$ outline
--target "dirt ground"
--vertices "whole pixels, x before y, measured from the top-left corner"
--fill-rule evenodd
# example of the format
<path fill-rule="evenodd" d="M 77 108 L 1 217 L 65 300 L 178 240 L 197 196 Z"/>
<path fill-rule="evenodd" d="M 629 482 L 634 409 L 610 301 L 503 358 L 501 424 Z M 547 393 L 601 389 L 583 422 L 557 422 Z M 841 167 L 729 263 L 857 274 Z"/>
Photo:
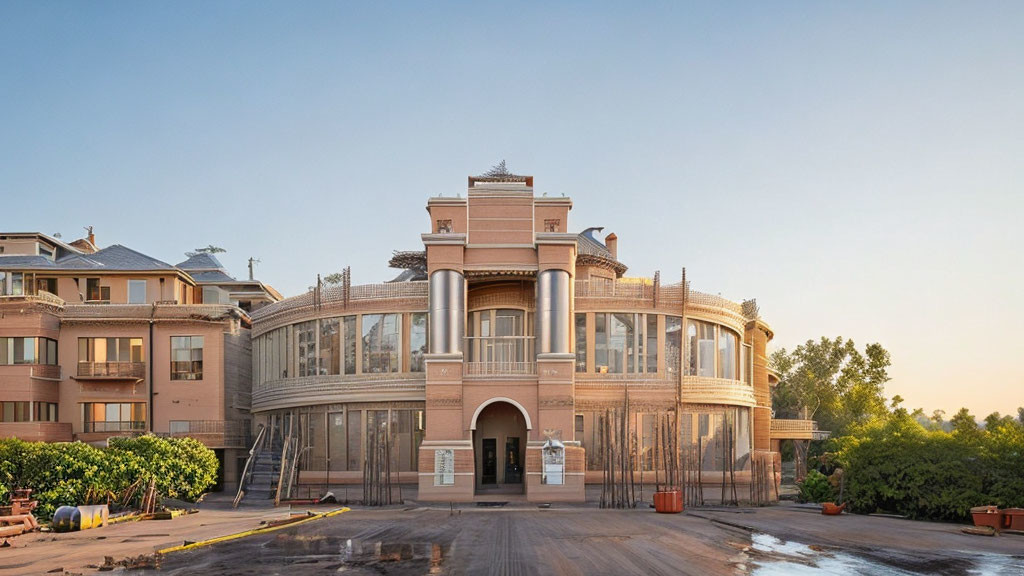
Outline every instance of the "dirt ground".
<path fill-rule="evenodd" d="M 699 509 L 679 515 L 659 515 L 648 509 L 617 511 L 568 506 L 545 509 L 511 502 L 507 507 L 483 508 L 475 506 L 360 509 L 269 533 L 163 556 L 155 567 L 142 570 L 114 570 L 134 574 L 260 574 L 420 574 L 555 574 L 559 575 L 690 574 L 1024 574 L 1024 536 L 985 537 L 962 535 L 956 525 L 861 516 L 823 517 L 815 510 L 790 505 L 758 509 Z M 104 556 L 129 557 L 164 547 L 252 528 L 262 519 L 281 518 L 287 511 L 267 509 L 205 510 L 197 515 L 164 522 L 151 521 L 114 526 L 67 535 L 37 535 L 0 551 L 0 573 L 41 574 L 55 568 L 94 575 Z"/>

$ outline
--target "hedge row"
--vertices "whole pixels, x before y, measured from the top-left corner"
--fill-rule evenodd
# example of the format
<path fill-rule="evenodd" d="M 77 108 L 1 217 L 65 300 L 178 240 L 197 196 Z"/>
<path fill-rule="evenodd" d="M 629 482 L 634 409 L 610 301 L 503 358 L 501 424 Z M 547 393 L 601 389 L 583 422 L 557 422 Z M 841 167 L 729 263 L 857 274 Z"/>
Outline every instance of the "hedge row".
<path fill-rule="evenodd" d="M 971 428 L 950 432 L 927 430 L 905 413 L 900 412 L 887 419 L 867 425 L 848 435 L 833 439 L 828 447 L 837 464 L 843 467 L 845 476 L 845 498 L 853 512 L 866 513 L 882 512 L 899 514 L 918 519 L 968 521 L 970 507 L 995 504 L 1001 507 L 1024 507 L 1024 424 L 1007 419 L 985 429 Z M 819 477 L 809 477 L 813 486 L 804 486 L 805 498 L 822 489 Z M 814 499 L 834 498 L 835 494 L 815 493 Z"/>
<path fill-rule="evenodd" d="M 119 495 L 139 479 L 146 485 L 154 478 L 159 495 L 190 501 L 194 501 L 215 482 L 218 466 L 217 458 L 213 451 L 191 438 L 162 438 L 146 435 L 132 438 L 112 438 L 108 448 L 99 448 L 78 442 L 70 443 L 25 442 L 17 439 L 0 439 L 0 502 L 6 503 L 11 490 L 22 487 L 33 489 L 33 497 L 40 502 L 35 514 L 46 521 L 59 506 L 105 503 L 110 495 Z M 137 503 L 141 489 L 132 500 Z"/>

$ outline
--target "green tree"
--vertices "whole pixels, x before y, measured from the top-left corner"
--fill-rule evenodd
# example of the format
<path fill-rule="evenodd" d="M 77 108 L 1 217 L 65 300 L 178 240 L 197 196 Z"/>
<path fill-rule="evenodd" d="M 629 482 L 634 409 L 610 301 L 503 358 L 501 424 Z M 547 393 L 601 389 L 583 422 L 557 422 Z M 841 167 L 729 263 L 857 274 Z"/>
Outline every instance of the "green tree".
<path fill-rule="evenodd" d="M 884 395 L 884 384 L 889 380 L 888 368 L 891 364 L 890 354 L 878 343 L 869 344 L 861 353 L 854 342 L 840 337 L 830 339 L 822 337 L 819 341 L 809 340 L 791 352 L 781 349 L 771 355 L 771 364 L 781 380 L 773 392 L 773 405 L 777 413 L 784 417 L 814 419 L 824 428 L 840 434 L 852 426 L 865 424 L 873 419 L 885 416 L 889 413 Z"/>
<path fill-rule="evenodd" d="M 972 434 L 978 431 L 978 425 L 974 417 L 970 413 L 968 409 L 964 407 L 959 410 L 951 419 L 950 422 L 952 423 L 953 431 L 962 434 Z"/>

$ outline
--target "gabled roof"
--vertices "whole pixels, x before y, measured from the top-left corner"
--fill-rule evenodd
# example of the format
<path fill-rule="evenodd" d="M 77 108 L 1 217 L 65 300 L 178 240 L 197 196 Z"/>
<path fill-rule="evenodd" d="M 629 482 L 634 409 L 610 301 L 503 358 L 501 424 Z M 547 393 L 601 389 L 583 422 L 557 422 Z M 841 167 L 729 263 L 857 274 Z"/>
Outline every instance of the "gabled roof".
<path fill-rule="evenodd" d="M 152 271 L 161 270 L 174 271 L 176 267 L 121 245 L 115 244 L 88 255 L 78 255 L 60 259 L 56 263 L 56 268 L 78 269 L 98 269 L 116 271 Z"/>
<path fill-rule="evenodd" d="M 207 253 L 197 253 L 177 265 L 177 267 L 186 270 L 216 270 L 225 271 L 224 267 L 214 255 Z"/>
<path fill-rule="evenodd" d="M 113 245 L 91 254 L 74 254 L 63 257 L 54 262 L 40 256 L 19 256 L 13 255 L 0 257 L 0 267 L 4 268 L 66 270 L 134 271 L 178 271 L 175 267 L 156 259 L 120 245 Z"/>

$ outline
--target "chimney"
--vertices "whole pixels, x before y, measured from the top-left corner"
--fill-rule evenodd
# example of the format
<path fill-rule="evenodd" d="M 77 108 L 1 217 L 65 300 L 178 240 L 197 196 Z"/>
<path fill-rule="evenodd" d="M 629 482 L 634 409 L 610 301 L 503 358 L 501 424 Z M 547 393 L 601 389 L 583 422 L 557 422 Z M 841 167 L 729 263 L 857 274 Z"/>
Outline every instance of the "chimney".
<path fill-rule="evenodd" d="M 605 237 L 605 244 L 606 248 L 610 251 L 612 258 L 617 260 L 617 236 L 613 233 L 611 233 Z"/>
<path fill-rule="evenodd" d="M 91 244 L 96 247 L 95 238 L 95 237 L 92 226 L 87 226 L 86 229 L 88 233 L 87 238 L 90 244 Z"/>

